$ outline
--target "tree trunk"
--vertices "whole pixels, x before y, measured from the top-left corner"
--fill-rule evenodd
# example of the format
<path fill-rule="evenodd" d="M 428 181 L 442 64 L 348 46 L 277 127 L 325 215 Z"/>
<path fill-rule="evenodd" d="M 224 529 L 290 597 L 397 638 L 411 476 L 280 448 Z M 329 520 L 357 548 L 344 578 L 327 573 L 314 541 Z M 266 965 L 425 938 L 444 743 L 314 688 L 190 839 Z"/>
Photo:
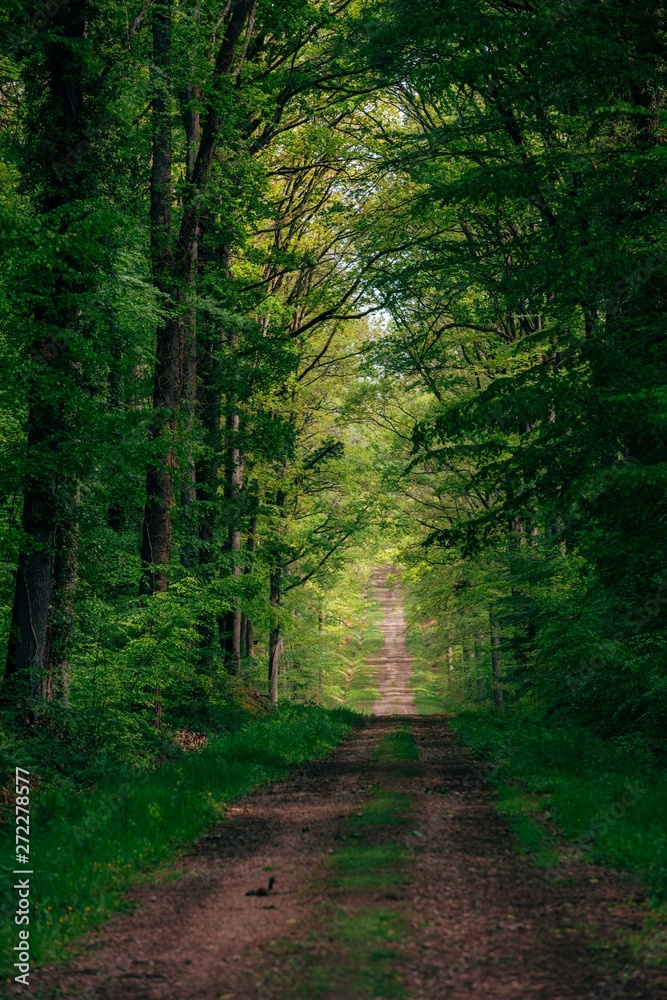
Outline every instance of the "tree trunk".
<path fill-rule="evenodd" d="M 193 305 L 187 316 L 183 331 L 183 350 L 181 404 L 181 432 L 185 445 L 184 465 L 181 476 L 180 500 L 181 504 L 181 565 L 191 571 L 197 566 L 199 552 L 196 467 L 193 449 L 195 430 L 195 415 L 197 402 L 196 335 L 196 311 Z"/>
<path fill-rule="evenodd" d="M 10 635 L 4 681 L 4 691 L 11 700 L 15 698 L 25 707 L 39 697 L 43 683 L 47 630 L 53 582 L 56 528 L 55 521 L 55 474 L 45 481 L 35 481 L 25 490 L 22 519 L 22 526 L 25 542 L 21 549 L 16 576 Z M 29 418 L 33 432 L 40 422 L 31 407 Z"/>
<path fill-rule="evenodd" d="M 186 343 L 195 334 L 188 329 L 188 305 L 192 296 L 203 206 L 203 193 L 208 181 L 217 146 L 220 123 L 216 100 L 209 101 L 200 127 L 198 116 L 188 129 L 188 142 L 198 141 L 196 155 L 191 144 L 188 153 L 188 180 L 175 257 L 172 252 L 170 226 L 172 178 L 171 157 L 170 71 L 171 67 L 171 8 L 168 1 L 153 10 L 153 54 L 156 82 L 153 104 L 153 167 L 151 181 L 151 230 L 154 274 L 157 287 L 172 297 L 172 309 L 157 333 L 153 437 L 165 436 L 167 446 L 164 459 L 147 473 L 147 494 L 142 546 L 143 577 L 142 592 L 166 591 L 171 542 L 174 466 L 175 456 L 172 442 L 183 385 L 182 353 Z M 211 86 L 214 94 L 222 79 L 237 74 L 242 60 L 237 60 L 237 47 L 244 31 L 252 29 L 256 0 L 233 0 L 227 9 L 223 39 L 216 56 Z M 176 305 L 181 307 L 185 321 L 179 318 Z"/>
<path fill-rule="evenodd" d="M 474 637 L 470 646 L 469 639 L 465 638 L 462 643 L 462 654 L 461 671 L 463 683 L 463 693 L 465 698 L 473 695 L 473 679 L 468 664 L 474 667 L 474 661 L 475 657 L 474 648 Z"/>
<path fill-rule="evenodd" d="M 172 184 L 171 49 L 171 0 L 164 1 L 152 11 L 153 76 L 152 123 L 153 130 L 152 147 L 153 156 L 150 189 L 150 227 L 153 279 L 156 288 L 167 300 L 167 316 L 159 323 L 156 335 L 156 358 L 154 375 L 152 441 L 163 440 L 163 457 L 147 470 L 145 507 L 142 530 L 142 572 L 140 594 L 165 593 L 168 583 L 167 574 L 171 550 L 173 494 L 175 462 L 174 442 L 181 391 L 182 369 L 180 323 L 175 309 L 177 299 L 171 231 Z M 162 688 L 159 682 L 152 688 L 155 729 L 161 728 L 162 710 Z"/>
<path fill-rule="evenodd" d="M 216 341 L 208 341 L 200 347 L 199 370 L 200 375 L 197 407 L 203 435 L 204 453 L 196 462 L 196 491 L 198 511 L 198 527 L 199 539 L 198 560 L 201 565 L 213 562 L 216 548 L 216 529 L 219 515 L 217 497 L 219 468 L 222 454 L 221 407 L 219 384 L 219 360 L 215 357 Z"/>
<path fill-rule="evenodd" d="M 201 136 L 191 174 L 190 195 L 185 202 L 179 237 L 181 263 L 187 268 L 193 258 L 202 212 L 202 193 L 207 183 L 216 150 L 220 123 L 217 102 L 211 101 L 205 111 L 201 127 Z M 214 67 L 213 84 L 219 84 L 222 79 L 235 76 L 240 70 L 245 53 L 237 60 L 237 47 L 245 31 L 249 33 L 252 29 L 257 0 L 233 0 L 229 6 L 223 40 L 217 53 Z"/>
<path fill-rule="evenodd" d="M 238 582 L 242 572 L 240 561 L 241 539 L 240 521 L 241 517 L 240 505 L 244 479 L 244 465 L 243 458 L 239 445 L 238 437 L 240 421 L 238 411 L 234 410 L 230 419 L 231 445 L 230 450 L 232 501 L 233 523 L 230 527 L 230 548 L 234 556 L 233 573 Z M 233 618 L 230 653 L 231 657 L 230 667 L 234 673 L 240 673 L 242 652 L 241 645 L 241 620 L 242 616 L 240 595 L 237 594 Z"/>
<path fill-rule="evenodd" d="M 169 299 L 167 316 L 159 323 L 156 338 L 156 358 L 154 378 L 152 440 L 164 439 L 164 456 L 147 470 L 146 501 L 143 521 L 141 558 L 143 569 L 140 591 L 147 594 L 166 591 L 167 587 L 167 571 L 170 555 L 172 527 L 173 481 L 175 459 L 173 443 L 181 389 L 181 351 L 179 322 L 175 311 L 174 262 L 171 239 L 172 170 L 171 67 L 171 2 L 166 0 L 152 11 L 153 75 L 152 123 L 153 127 L 152 147 L 153 151 L 150 191 L 150 223 L 153 281 L 160 293 Z"/>
<path fill-rule="evenodd" d="M 154 700 L 153 706 L 154 720 L 154 727 L 157 731 L 161 728 L 162 714 L 162 686 L 158 684 L 153 688 Z"/>
<path fill-rule="evenodd" d="M 469 687 L 470 673 L 474 667 L 475 656 L 474 645 L 474 637 L 467 637 L 462 643 L 461 671 Z"/>
<path fill-rule="evenodd" d="M 68 435 L 69 391 L 75 369 L 66 337 L 60 340 L 58 330 L 71 327 L 77 320 L 76 294 L 83 290 L 85 261 L 72 258 L 68 271 L 60 272 L 55 287 L 35 307 L 33 315 L 34 339 L 29 349 L 39 373 L 35 384 L 30 374 L 27 393 L 27 454 L 21 518 L 22 536 L 15 581 L 12 615 L 2 696 L 34 714 L 39 711 L 39 698 L 49 686 L 44 677 L 49 613 L 53 591 L 57 517 L 58 452 Z M 78 151 L 90 148 L 88 129 L 91 123 L 85 102 L 89 66 L 84 50 L 91 13 L 85 0 L 73 0 L 55 11 L 48 35 L 35 35 L 35 48 L 43 48 L 36 61 L 37 75 L 25 79 L 25 108 L 38 111 L 28 131 L 22 172 L 25 188 L 45 215 L 88 196 L 93 163 Z M 66 217 L 56 215 L 53 225 L 65 232 L 68 225 Z M 45 397 L 45 382 L 48 378 L 53 395 Z"/>
<path fill-rule="evenodd" d="M 248 617 L 245 613 L 242 613 L 241 618 L 241 634 L 240 638 L 241 646 L 241 651 L 242 657 L 248 658 L 247 645 L 247 639 Z"/>
<path fill-rule="evenodd" d="M 270 603 L 274 611 L 274 622 L 269 641 L 269 668 L 268 673 L 270 702 L 275 705 L 278 701 L 278 682 L 280 659 L 283 647 L 278 610 L 281 604 L 282 592 L 282 566 L 277 566 L 272 569 L 270 577 Z"/>
<path fill-rule="evenodd" d="M 502 685 L 502 679 L 500 645 L 499 626 L 493 606 L 490 606 L 489 611 L 491 650 L 492 672 L 493 684 L 494 706 L 496 710 L 502 710 L 504 703 L 504 697 Z"/>
<path fill-rule="evenodd" d="M 231 520 L 228 530 L 228 549 L 232 554 L 232 571 L 237 581 L 241 575 L 240 557 L 241 543 L 240 518 L 240 503 L 244 474 L 244 467 L 238 439 L 240 421 L 238 410 L 233 410 L 227 421 L 227 439 L 228 451 L 227 474 L 227 498 L 230 506 Z M 227 614 L 225 626 L 226 636 L 225 646 L 228 669 L 235 674 L 241 673 L 241 619 L 242 615 L 240 597 L 237 593 L 234 609 Z"/>
<path fill-rule="evenodd" d="M 183 515 L 183 538 L 181 558 L 182 564 L 190 570 L 197 564 L 198 546 L 198 537 L 196 509 L 197 490 L 195 460 L 191 450 L 195 428 L 195 413 L 197 401 L 196 338 L 196 313 L 193 306 L 189 311 L 183 330 L 183 359 L 181 404 L 182 422 L 182 430 L 186 443 L 186 454 L 181 487 L 181 504 Z"/>
<path fill-rule="evenodd" d="M 223 339 L 219 332 L 200 341 L 198 353 L 198 372 L 197 411 L 203 439 L 203 452 L 197 459 L 195 469 L 198 540 L 197 545 L 197 562 L 201 568 L 210 567 L 209 574 L 214 571 L 213 564 L 219 553 L 219 536 L 220 504 L 218 494 L 220 464 L 223 453 L 223 440 L 221 424 L 220 364 L 215 351 Z M 221 635 L 226 629 L 226 622 L 216 615 L 213 621 L 202 618 L 198 628 L 200 656 L 211 677 L 210 694 L 215 689 L 216 653 Z"/>
<path fill-rule="evenodd" d="M 190 300 L 185 305 L 182 327 L 182 366 L 181 425 L 187 451 L 181 487 L 181 501 L 184 536 L 181 558 L 184 567 L 192 569 L 197 563 L 198 548 L 197 539 L 198 532 L 196 520 L 197 478 L 192 446 L 195 428 L 195 417 L 197 406 L 197 318 L 195 302 L 195 274 L 201 265 L 199 249 L 200 226 L 197 233 L 198 238 L 193 247 L 193 257 L 189 270 L 191 279 L 183 290 Z M 187 146 L 186 159 L 186 178 L 191 182 L 201 131 L 198 104 L 201 98 L 201 89 L 193 84 L 189 84 L 184 95 L 186 104 L 183 115 Z M 195 12 L 195 20 L 199 21 L 199 8 Z"/>
<path fill-rule="evenodd" d="M 45 701 L 57 701 L 64 705 L 68 704 L 70 677 L 70 655 L 74 630 L 75 598 L 77 576 L 79 527 L 77 513 L 79 497 L 77 488 L 68 498 L 67 509 L 62 511 L 56 534 L 53 593 L 45 646 L 43 683 L 41 695 Z"/>
<path fill-rule="evenodd" d="M 248 658 L 254 658 L 253 623 L 249 616 L 244 616 L 242 631 L 242 644 L 243 654 Z M 256 543 L 256 518 L 254 515 L 250 520 L 249 530 L 246 544 L 246 548 L 248 555 L 248 561 L 244 571 L 247 576 L 253 572 L 253 559 Z"/>

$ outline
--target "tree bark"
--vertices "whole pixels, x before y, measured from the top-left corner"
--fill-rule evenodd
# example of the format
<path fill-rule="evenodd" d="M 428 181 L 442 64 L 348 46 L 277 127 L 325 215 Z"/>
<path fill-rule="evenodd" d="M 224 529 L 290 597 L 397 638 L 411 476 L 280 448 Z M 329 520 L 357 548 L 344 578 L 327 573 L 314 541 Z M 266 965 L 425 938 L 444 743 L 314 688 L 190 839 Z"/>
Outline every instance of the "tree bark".
<path fill-rule="evenodd" d="M 39 697 L 42 690 L 49 610 L 52 595 L 56 530 L 55 517 L 55 474 L 47 480 L 34 480 L 25 491 L 22 518 L 22 528 L 25 541 L 21 548 L 16 576 L 10 635 L 3 689 L 10 699 L 16 698 L 24 707 Z M 30 418 L 33 445 L 35 442 L 34 433 L 41 422 L 31 407 Z"/>
<path fill-rule="evenodd" d="M 273 557 L 270 573 L 269 586 L 269 599 L 273 612 L 273 626 L 269 638 L 269 660 L 268 669 L 269 693 L 272 704 L 277 704 L 278 698 L 278 682 L 280 658 L 283 647 L 281 632 L 279 610 L 282 598 L 282 585 L 284 568 L 279 547 Z M 282 489 L 277 489 L 275 505 L 278 512 L 282 514 L 286 498 L 285 494 Z"/>
<path fill-rule="evenodd" d="M 219 387 L 219 362 L 215 355 L 216 342 L 209 341 L 200 346 L 199 370 L 200 374 L 197 408 L 203 435 L 204 453 L 196 462 L 196 495 L 199 514 L 198 523 L 199 544 L 198 551 L 198 562 L 203 565 L 213 562 L 215 552 L 216 528 L 218 517 L 217 492 L 218 488 L 218 472 L 222 454 L 221 401 Z"/>
<path fill-rule="evenodd" d="M 249 616 L 244 615 L 242 627 L 242 645 L 243 655 L 249 658 L 254 658 L 254 652 L 253 623 Z M 248 561 L 244 571 L 247 576 L 253 572 L 253 560 L 256 543 L 256 518 L 254 515 L 250 520 L 248 535 L 246 543 L 246 548 L 248 555 Z"/>
<path fill-rule="evenodd" d="M 209 178 L 218 139 L 220 124 L 216 100 L 208 103 L 199 135 L 199 119 L 189 130 L 188 139 L 192 142 L 199 138 L 196 156 L 192 147 L 187 151 L 191 167 L 175 254 L 172 248 L 170 219 L 172 194 L 172 128 L 170 94 L 171 55 L 171 0 L 153 9 L 153 58 L 155 73 L 155 91 L 152 104 L 153 122 L 153 164 L 151 180 L 151 232 L 154 279 L 157 288 L 170 298 L 169 312 L 157 332 L 152 434 L 154 441 L 163 436 L 167 445 L 163 460 L 148 470 L 142 541 L 143 574 L 141 593 L 165 592 L 171 547 L 174 468 L 175 462 L 173 439 L 183 392 L 183 359 L 187 344 L 189 372 L 193 371 L 194 359 L 193 349 L 194 333 L 189 306 L 192 299 L 202 212 L 202 195 Z M 247 24 L 250 29 L 257 0 L 233 0 L 227 18 L 224 35 L 215 60 L 213 85 L 234 74 L 237 46 Z M 188 486 L 188 500 L 194 496 L 191 482 Z"/>
<path fill-rule="evenodd" d="M 167 590 L 167 571 L 170 555 L 172 528 L 173 482 L 175 459 L 173 440 L 181 391 L 181 351 L 179 321 L 175 309 L 174 260 L 171 235 L 172 177 L 171 55 L 171 0 L 166 0 L 152 10 L 153 73 L 152 124 L 153 128 L 152 149 L 153 155 L 150 188 L 150 233 L 154 285 L 162 295 L 167 313 L 157 328 L 153 402 L 152 440 L 164 440 L 164 456 L 147 470 L 145 511 L 143 520 L 141 557 L 143 569 L 140 591 L 146 595 Z"/>
<path fill-rule="evenodd" d="M 27 455 L 21 519 L 22 537 L 15 580 L 12 614 L 2 697 L 19 704 L 24 711 L 39 713 L 39 699 L 47 686 L 44 678 L 49 612 L 53 594 L 57 517 L 58 451 L 70 431 L 67 419 L 69 407 L 65 386 L 72 381 L 73 359 L 65 338 L 61 342 L 57 331 L 76 323 L 75 293 L 82 291 L 82 277 L 77 267 L 80 261 L 73 257 L 70 273 L 62 272 L 48 299 L 38 303 L 33 314 L 34 337 L 29 349 L 38 375 L 34 382 L 31 373 L 27 393 Z M 90 121 L 84 101 L 89 70 L 83 48 L 91 13 L 85 0 L 73 0 L 55 13 L 48 36 L 37 36 L 36 46 L 43 47 L 44 75 L 25 80 L 25 99 L 27 110 L 39 109 L 29 128 L 22 172 L 26 186 L 45 215 L 88 195 L 93 169 L 81 151 L 90 149 L 88 128 Z M 48 378 L 53 396 L 45 398 L 44 386 Z M 68 222 L 58 219 L 52 224 L 66 228 Z"/>
<path fill-rule="evenodd" d="M 193 257 L 197 239 L 202 210 L 202 194 L 210 173 L 217 144 L 220 122 L 217 102 L 210 102 L 206 108 L 201 127 L 201 137 L 193 167 L 190 187 L 191 195 L 186 201 L 179 236 L 179 254 L 182 264 L 186 270 Z M 248 31 L 252 29 L 257 0 L 232 0 L 224 36 L 216 57 L 214 69 L 214 81 L 219 83 L 222 79 L 235 76 L 240 69 L 241 59 L 235 67 L 237 47 L 247 25 Z"/>
<path fill-rule="evenodd" d="M 196 470 L 192 447 L 195 430 L 195 414 L 197 403 L 197 375 L 196 312 L 193 305 L 189 311 L 183 331 L 183 365 L 182 374 L 181 423 L 187 450 L 181 486 L 181 506 L 183 514 L 183 538 L 181 558 L 182 564 L 190 570 L 196 566 L 198 553 L 198 534 L 196 508 L 197 493 Z"/>
<path fill-rule="evenodd" d="M 504 703 L 504 694 L 502 684 L 502 675 L 500 645 L 499 624 L 493 606 L 489 607 L 490 634 L 494 706 L 496 710 L 502 710 Z"/>
<path fill-rule="evenodd" d="M 56 531 L 54 570 L 54 584 L 45 646 L 43 678 L 41 696 L 46 701 L 57 701 L 66 706 L 69 700 L 70 672 L 70 654 L 74 631 L 75 609 L 75 597 L 77 577 L 79 528 L 77 513 L 79 497 L 77 488 L 68 496 L 66 509 L 61 511 L 61 518 Z"/>
<path fill-rule="evenodd" d="M 195 276 L 202 264 L 199 243 L 201 232 L 200 225 L 197 230 L 198 238 L 193 248 L 192 279 L 185 291 L 190 301 L 185 303 L 182 336 L 182 428 L 187 450 L 181 488 L 181 503 L 184 525 L 184 537 L 181 558 L 184 567 L 192 569 L 197 563 L 198 550 L 197 537 L 198 533 L 196 521 L 197 482 L 196 469 L 191 444 L 194 435 L 197 404 L 197 317 L 195 299 Z M 202 95 L 199 87 L 191 83 L 186 88 L 184 96 L 185 105 L 183 119 L 186 137 L 186 179 L 191 182 L 201 135 L 199 105 Z M 195 20 L 199 21 L 199 7 L 195 11 Z"/>
<path fill-rule="evenodd" d="M 227 497 L 229 504 L 231 522 L 228 529 L 228 549 L 232 554 L 232 571 L 237 581 L 241 575 L 240 557 L 241 543 L 240 518 L 240 502 L 244 476 L 244 467 L 238 439 L 240 422 L 239 413 L 235 408 L 227 419 Z M 238 674 L 241 670 L 241 620 L 242 616 L 240 596 L 236 594 L 234 609 L 227 614 L 225 625 L 225 645 L 227 666 L 231 673 Z"/>
<path fill-rule="evenodd" d="M 278 609 L 281 603 L 282 593 L 282 566 L 276 566 L 271 570 L 270 581 L 270 603 L 274 611 L 274 623 L 269 639 L 269 668 L 268 673 L 270 703 L 276 705 L 278 702 L 278 682 L 280 662 L 280 657 L 283 647 Z"/>
<path fill-rule="evenodd" d="M 194 84 L 186 92 L 187 107 L 185 117 L 187 152 L 186 176 L 188 181 L 174 265 L 181 301 L 192 300 L 203 212 L 202 195 L 207 184 L 214 159 L 220 125 L 217 100 L 209 101 L 202 116 L 198 108 L 203 95 Z M 199 534 L 199 559 L 209 563 L 213 556 L 215 518 L 212 509 L 217 488 L 217 475 L 219 460 L 220 402 L 216 395 L 216 365 L 210 352 L 203 369 L 202 404 L 204 430 L 211 453 L 210 458 L 194 470 L 194 483 L 191 476 L 186 477 L 187 490 L 186 505 L 197 499 L 208 505 L 202 512 Z M 213 83 L 219 85 L 222 80 L 237 75 L 246 52 L 236 61 L 237 48 L 244 31 L 251 33 L 257 0 L 231 0 L 227 7 L 224 34 L 215 59 Z M 187 308 L 184 313 L 186 318 L 185 329 L 181 331 L 181 340 L 185 354 L 184 385 L 192 384 L 196 396 L 196 346 L 195 319 Z M 186 558 L 193 559 L 193 554 L 187 553 Z"/>

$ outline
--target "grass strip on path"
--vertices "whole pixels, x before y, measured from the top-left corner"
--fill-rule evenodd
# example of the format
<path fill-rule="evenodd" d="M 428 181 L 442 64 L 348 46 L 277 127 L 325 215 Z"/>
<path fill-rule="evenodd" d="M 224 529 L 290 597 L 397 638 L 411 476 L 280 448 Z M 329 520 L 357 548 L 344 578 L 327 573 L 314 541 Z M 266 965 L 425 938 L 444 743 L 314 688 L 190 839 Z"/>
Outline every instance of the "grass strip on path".
<path fill-rule="evenodd" d="M 369 773 L 377 768 L 378 784 L 363 808 L 342 820 L 336 837 L 337 844 L 328 861 L 324 885 L 329 902 L 324 904 L 325 912 L 319 926 L 300 942 L 275 945 L 274 950 L 281 964 L 282 990 L 271 994 L 284 1000 L 338 1000 L 343 997 L 358 1000 L 403 1000 L 408 996 L 406 986 L 397 973 L 406 931 L 400 907 L 400 887 L 409 881 L 410 850 L 405 846 L 403 829 L 411 819 L 411 798 L 392 787 L 393 781 L 412 773 L 412 769 L 390 765 L 418 761 L 418 750 L 413 735 L 402 725 L 398 725 L 382 739 L 371 758 Z"/>

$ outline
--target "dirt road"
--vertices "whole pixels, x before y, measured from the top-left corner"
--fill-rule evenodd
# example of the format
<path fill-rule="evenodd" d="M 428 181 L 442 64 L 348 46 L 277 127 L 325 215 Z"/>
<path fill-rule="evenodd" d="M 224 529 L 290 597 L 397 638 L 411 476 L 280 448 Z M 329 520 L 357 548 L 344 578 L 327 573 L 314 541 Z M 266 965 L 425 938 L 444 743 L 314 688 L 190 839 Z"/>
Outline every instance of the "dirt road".
<path fill-rule="evenodd" d="M 373 706 L 373 713 L 380 716 L 416 714 L 413 695 L 409 685 L 411 674 L 411 659 L 406 650 L 404 630 L 405 622 L 400 590 L 385 584 L 385 574 L 378 574 L 374 588 L 374 596 L 382 608 L 384 615 L 382 626 L 384 641 L 380 652 L 368 658 L 368 662 L 378 668 L 378 699 Z"/>
<path fill-rule="evenodd" d="M 44 996 L 120 1000 L 385 1000 L 392 998 L 503 998 L 557 1000 L 667 997 L 657 973 L 643 969 L 632 959 L 626 938 L 643 924 L 641 894 L 629 881 L 607 870 L 570 861 L 548 878 L 516 852 L 510 832 L 496 812 L 491 786 L 450 734 L 443 718 L 410 716 L 409 663 L 401 637 L 402 611 L 394 596 L 387 597 L 378 716 L 365 719 L 331 758 L 304 768 L 290 780 L 253 794 L 229 810 L 229 818 L 176 864 L 178 879 L 135 892 L 136 910 L 116 917 L 67 970 L 45 970 L 35 979 Z M 277 880 L 271 894 L 248 896 L 247 891 L 266 886 L 269 875 Z"/>

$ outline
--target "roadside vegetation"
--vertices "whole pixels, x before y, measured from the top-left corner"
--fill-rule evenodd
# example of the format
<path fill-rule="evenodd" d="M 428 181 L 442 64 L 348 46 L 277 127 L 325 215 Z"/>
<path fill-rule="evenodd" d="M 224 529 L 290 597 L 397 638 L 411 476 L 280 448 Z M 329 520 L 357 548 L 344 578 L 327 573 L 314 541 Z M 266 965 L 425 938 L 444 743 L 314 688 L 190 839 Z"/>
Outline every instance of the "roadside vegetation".
<path fill-rule="evenodd" d="M 557 868 L 561 847 L 575 846 L 579 857 L 617 867 L 637 877 L 660 910 L 667 899 L 667 780 L 661 743 L 651 745 L 639 734 L 605 738 L 574 718 L 536 718 L 536 711 L 519 703 L 502 711 L 495 710 L 485 692 L 491 684 L 491 664 L 482 662 L 469 676 L 430 655 L 421 629 L 413 629 L 407 641 L 416 660 L 412 683 L 418 710 L 423 714 L 446 713 L 449 725 L 482 765 L 498 792 L 498 810 L 510 820 L 520 849 L 527 851 L 538 866 Z"/>
<path fill-rule="evenodd" d="M 547 726 L 519 713 L 505 718 L 488 712 L 462 712 L 453 715 L 450 722 L 458 735 L 480 758 L 494 764 L 493 781 L 499 786 L 501 809 L 511 816 L 537 812 L 548 821 L 545 829 L 560 830 L 585 858 L 611 864 L 638 877 L 657 901 L 667 901 L 667 779 L 663 764 L 648 752 L 640 739 L 604 740 L 580 726 Z"/>
<path fill-rule="evenodd" d="M 31 844 L 33 868 L 39 874 L 33 881 L 31 935 L 34 963 L 43 964 L 64 958 L 69 944 L 127 905 L 124 893 L 129 887 L 146 878 L 159 880 L 168 871 L 160 866 L 224 818 L 226 805 L 261 785 L 284 778 L 294 766 L 325 756 L 346 736 L 356 717 L 349 710 L 290 705 L 273 712 L 257 711 L 254 716 L 237 716 L 231 728 L 210 731 L 202 748 L 174 751 L 158 768 L 99 772 L 95 781 L 86 785 L 53 787 L 34 797 Z M 0 931 L 3 976 L 12 973 L 11 957 L 16 935 L 13 923 L 5 922 Z M 9 914 L 14 908 L 10 865 L 3 865 L 3 907 Z M 3 860 L 13 855 L 13 829 L 1 844 Z"/>

